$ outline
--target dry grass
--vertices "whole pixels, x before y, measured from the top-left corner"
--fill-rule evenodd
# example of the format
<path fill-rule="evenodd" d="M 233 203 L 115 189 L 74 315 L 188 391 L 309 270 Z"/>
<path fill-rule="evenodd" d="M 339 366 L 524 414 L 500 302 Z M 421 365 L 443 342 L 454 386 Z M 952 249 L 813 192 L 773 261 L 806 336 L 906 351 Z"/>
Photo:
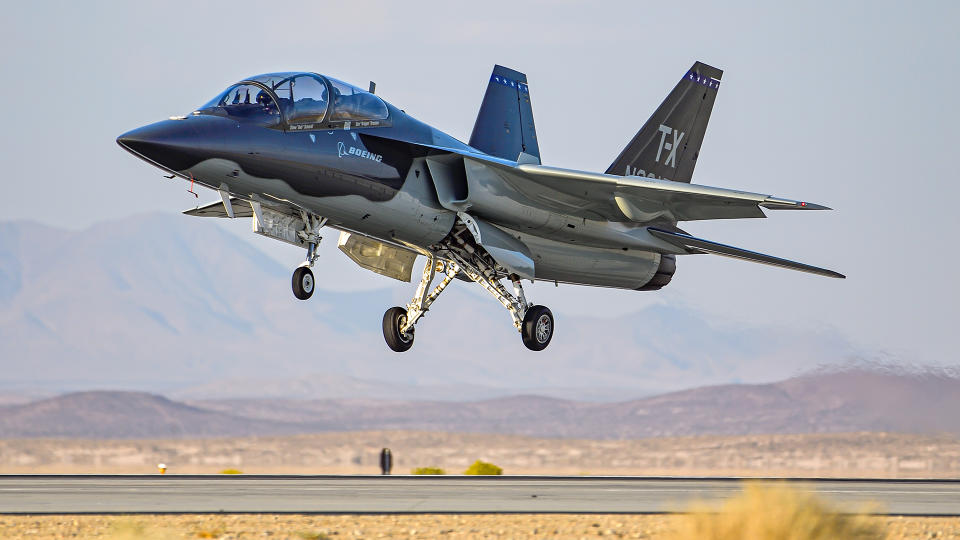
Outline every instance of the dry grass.
<path fill-rule="evenodd" d="M 719 509 L 699 504 L 681 520 L 680 525 L 671 535 L 672 540 L 700 539 L 705 540 L 828 540 L 839 539 L 862 540 L 881 539 L 885 537 L 884 530 L 877 524 L 876 519 L 862 514 L 841 513 L 814 494 L 779 483 L 754 483 L 746 483 L 742 494 L 727 501 Z"/>
<path fill-rule="evenodd" d="M 172 537 L 176 532 L 172 530 L 160 528 L 156 526 L 155 520 L 147 519 L 120 518 L 111 523 L 105 536 L 111 540 L 161 540 Z M 216 536 L 211 536 L 210 538 L 216 538 Z"/>

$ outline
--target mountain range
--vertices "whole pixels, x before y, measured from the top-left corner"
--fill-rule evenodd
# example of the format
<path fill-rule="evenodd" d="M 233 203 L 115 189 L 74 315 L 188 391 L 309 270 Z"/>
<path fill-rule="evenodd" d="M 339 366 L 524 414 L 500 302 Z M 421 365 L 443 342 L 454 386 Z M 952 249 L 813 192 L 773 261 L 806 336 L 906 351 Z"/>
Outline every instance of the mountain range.
<path fill-rule="evenodd" d="M 52 437 L 97 439 L 283 435 L 337 431 L 416 430 L 468 433 L 486 433 L 592 439 L 624 439 L 700 435 L 787 434 L 857 432 L 946 433 L 960 434 L 960 378 L 951 373 L 895 373 L 866 370 L 812 373 L 775 383 L 755 385 L 738 384 L 697 388 L 640 399 L 613 403 L 582 402 L 537 396 L 516 396 L 476 401 L 451 401 L 244 399 L 174 401 L 156 394 L 100 391 L 73 393 L 23 404 L 0 406 L 0 438 Z"/>
<path fill-rule="evenodd" d="M 601 317 L 578 313 L 575 305 L 555 306 L 558 331 L 550 348 L 540 354 L 526 351 L 497 301 L 467 289 L 473 285 L 455 281 L 418 327 L 416 347 L 403 356 L 390 352 L 383 342 L 379 327 L 384 309 L 407 302 L 416 285 L 384 280 L 385 288 L 357 292 L 337 290 L 337 277 L 318 268 L 319 289 L 310 301 L 295 301 L 289 289 L 291 269 L 214 223 L 178 215 L 151 214 L 98 224 L 75 232 L 24 221 L 0 223 L 0 394 L 0 402 L 13 403 L 66 391 L 111 388 L 161 393 L 181 398 L 331 398 L 456 400 L 493 398 L 525 393 L 583 400 L 615 401 L 710 384 L 773 381 L 801 373 L 817 365 L 841 363 L 858 351 L 841 335 L 830 329 L 815 331 L 710 320 L 681 305 L 652 304 L 624 317 Z"/>

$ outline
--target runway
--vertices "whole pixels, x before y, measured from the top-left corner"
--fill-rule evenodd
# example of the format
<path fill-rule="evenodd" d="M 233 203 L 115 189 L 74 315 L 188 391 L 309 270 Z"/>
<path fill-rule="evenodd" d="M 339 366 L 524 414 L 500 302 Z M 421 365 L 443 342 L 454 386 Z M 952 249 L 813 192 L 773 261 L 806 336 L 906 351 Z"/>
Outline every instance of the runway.
<path fill-rule="evenodd" d="M 157 476 L 16 476 L 0 476 L 0 514 L 150 513 L 604 513 L 653 513 L 685 511 L 693 500 L 719 502 L 738 493 L 742 480 L 734 478 L 574 477 L 343 476 Z M 877 503 L 871 512 L 898 515 L 960 515 L 960 480 L 895 480 L 813 479 L 788 481 L 801 489 L 813 490 L 847 510 L 861 510 L 863 503 Z"/>

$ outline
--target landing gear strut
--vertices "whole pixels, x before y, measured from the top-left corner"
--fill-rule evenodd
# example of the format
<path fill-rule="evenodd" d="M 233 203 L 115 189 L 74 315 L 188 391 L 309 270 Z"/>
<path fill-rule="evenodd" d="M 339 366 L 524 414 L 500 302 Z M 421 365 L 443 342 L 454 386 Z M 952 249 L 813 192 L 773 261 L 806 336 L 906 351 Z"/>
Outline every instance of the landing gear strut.
<path fill-rule="evenodd" d="M 480 285 L 497 299 L 509 312 L 525 346 L 530 350 L 539 351 L 545 349 L 552 339 L 555 326 L 552 312 L 544 306 L 530 304 L 526 299 L 519 275 L 509 274 L 480 246 L 472 243 L 466 225 L 461 225 L 442 242 L 434 247 L 434 251 L 428 257 L 421 282 L 411 303 L 404 308 L 396 307 L 388 309 L 383 318 L 384 338 L 391 349 L 397 352 L 404 352 L 411 348 L 414 338 L 414 326 L 446 287 L 459 273 Z M 444 277 L 432 291 L 430 287 L 437 273 L 443 273 Z M 513 286 L 512 294 L 500 281 L 508 277 Z"/>
<path fill-rule="evenodd" d="M 497 278 L 495 267 L 491 267 L 483 258 L 478 257 L 470 262 L 462 259 L 461 263 L 468 277 L 482 286 L 496 298 L 510 312 L 515 326 L 521 334 L 522 341 L 527 348 L 533 351 L 540 351 L 546 348 L 552 339 L 554 328 L 554 319 L 551 311 L 544 306 L 530 304 L 526 299 L 519 276 L 513 275 L 508 276 L 513 285 L 513 295 L 508 291 Z M 460 258 L 460 254 L 454 254 L 454 258 Z"/>
<path fill-rule="evenodd" d="M 301 300 L 307 300 L 312 296 L 315 286 L 315 280 L 312 268 L 318 256 L 317 248 L 322 238 L 317 232 L 327 223 L 327 219 L 318 217 L 301 211 L 301 218 L 304 224 L 304 230 L 298 232 L 299 239 L 307 245 L 306 261 L 295 270 L 292 277 L 292 288 L 295 297 Z"/>
<path fill-rule="evenodd" d="M 459 272 L 458 266 L 454 262 L 438 260 L 434 256 L 429 256 L 424 269 L 423 276 L 413 299 L 406 308 L 396 307 L 388 309 L 383 318 L 383 331 L 385 340 L 390 348 L 396 352 L 405 352 L 412 347 L 414 339 L 414 326 Z M 430 286 L 438 272 L 443 273 L 444 277 L 439 284 L 431 290 Z"/>

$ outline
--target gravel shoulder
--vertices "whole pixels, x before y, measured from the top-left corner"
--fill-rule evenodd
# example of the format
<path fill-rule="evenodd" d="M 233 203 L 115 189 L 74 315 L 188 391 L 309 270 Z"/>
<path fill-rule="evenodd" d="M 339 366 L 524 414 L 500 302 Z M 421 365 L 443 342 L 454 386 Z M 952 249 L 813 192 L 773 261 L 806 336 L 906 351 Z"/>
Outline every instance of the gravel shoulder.
<path fill-rule="evenodd" d="M 446 538 L 469 539 L 494 538 L 543 538 L 574 539 L 601 537 L 653 539 L 665 538 L 678 526 L 684 515 L 571 515 L 565 514 L 495 515 L 281 515 L 260 514 L 256 515 L 153 515 L 119 516 L 88 515 L 72 516 L 0 516 L 0 538 L 56 539 L 69 538 L 99 538 L 115 540 L 183 538 L 249 539 L 258 538 L 309 540 L 352 538 Z M 891 539 L 960 539 L 960 518 L 878 517 L 870 517 L 884 525 Z"/>

